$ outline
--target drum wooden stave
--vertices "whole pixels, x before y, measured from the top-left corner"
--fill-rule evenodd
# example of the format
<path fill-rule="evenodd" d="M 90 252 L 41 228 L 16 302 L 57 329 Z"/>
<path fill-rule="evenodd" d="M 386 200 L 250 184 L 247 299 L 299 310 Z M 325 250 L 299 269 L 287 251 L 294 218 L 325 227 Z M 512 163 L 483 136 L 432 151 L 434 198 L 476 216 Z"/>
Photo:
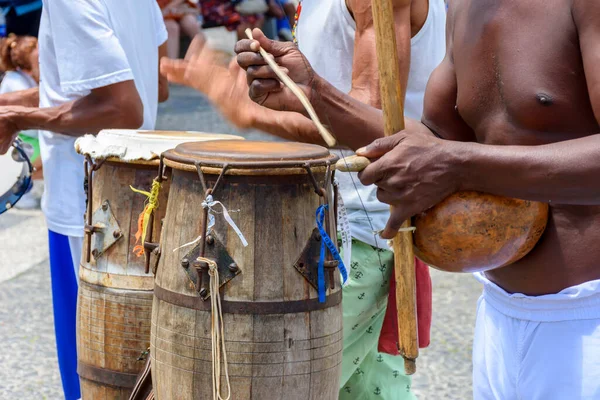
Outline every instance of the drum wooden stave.
<path fill-rule="evenodd" d="M 153 280 L 153 275 L 145 272 L 145 259 L 133 254 L 139 213 L 144 209 L 146 197 L 133 192 L 130 187 L 149 191 L 158 170 L 157 154 L 182 142 L 200 140 L 235 139 L 235 136 L 194 133 L 145 131 L 104 131 L 97 138 L 92 146 L 84 141 L 78 142 L 77 149 L 81 154 L 91 154 L 105 161 L 93 174 L 91 206 L 93 211 L 98 211 L 104 206 L 118 224 L 118 228 L 106 233 L 118 239 L 101 254 L 86 261 L 88 246 L 85 240 L 80 273 L 77 323 L 78 329 L 77 350 L 82 399 L 128 399 L 138 373 L 143 369 L 145 354 L 149 346 Z M 136 154 L 125 160 L 126 152 L 120 157 L 113 155 L 114 147 L 108 148 L 105 144 L 119 142 L 119 148 L 135 150 Z M 167 205 L 169 180 L 163 183 L 159 198 L 159 204 Z M 160 223 L 153 226 L 152 237 L 158 238 L 160 234 Z M 158 208 L 155 217 L 156 221 L 161 221 L 164 216 L 163 208 Z M 92 238 L 92 248 L 100 247 L 96 238 Z M 147 154 L 141 155 L 140 148 Z"/>
<path fill-rule="evenodd" d="M 202 233 L 202 203 L 205 191 L 194 163 L 200 162 L 207 188 L 213 186 L 225 163 L 230 165 L 213 196 L 231 211 L 241 210 L 230 214 L 250 244 L 244 248 L 236 234 L 218 214 L 212 233 L 215 247 L 220 242 L 242 272 L 222 286 L 226 348 L 233 400 L 277 399 L 320 400 L 337 399 L 341 371 L 342 335 L 341 293 L 338 273 L 333 274 L 334 290 L 328 287 L 326 304 L 318 303 L 316 290 L 294 267 L 313 232 L 315 211 L 320 203 L 306 171 L 293 163 L 313 162 L 321 166 L 311 168 L 320 186 L 325 181 L 325 164 L 336 160 L 326 149 L 317 146 L 283 143 L 224 143 L 185 144 L 165 154 L 165 164 L 172 168 L 172 184 L 161 245 L 164 250 L 156 275 L 152 322 L 151 350 L 154 392 L 158 400 L 212 399 L 211 371 L 210 301 L 202 300 L 181 263 L 189 255 L 191 247 L 171 251 Z"/>

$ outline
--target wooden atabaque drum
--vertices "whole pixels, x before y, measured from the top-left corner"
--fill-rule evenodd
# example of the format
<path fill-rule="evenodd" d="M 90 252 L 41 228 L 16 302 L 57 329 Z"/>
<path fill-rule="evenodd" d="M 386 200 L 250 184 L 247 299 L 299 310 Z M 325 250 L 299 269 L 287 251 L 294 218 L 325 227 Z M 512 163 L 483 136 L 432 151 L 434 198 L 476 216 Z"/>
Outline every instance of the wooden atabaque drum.
<path fill-rule="evenodd" d="M 138 226 L 138 217 L 144 208 L 146 197 L 131 190 L 129 185 L 148 192 L 158 172 L 158 155 L 182 142 L 203 140 L 236 139 L 236 136 L 185 132 L 105 130 L 96 137 L 86 136 L 76 141 L 76 150 L 87 157 L 88 214 L 90 212 L 88 224 L 96 228 L 85 241 L 80 269 L 77 326 L 78 371 L 80 378 L 82 399 L 86 400 L 107 399 L 128 399 L 138 374 L 144 366 L 144 360 L 149 346 L 153 280 L 152 272 L 146 270 L 145 257 L 134 255 L 135 236 Z M 163 183 L 158 203 L 166 206 L 169 181 Z M 153 226 L 151 237 L 158 238 L 160 233 L 160 222 Z M 164 209 L 159 208 L 155 221 L 160 221 L 164 214 Z"/>
<path fill-rule="evenodd" d="M 509 265 L 522 258 L 533 249 L 545 230 L 548 217 L 548 204 L 502 197 L 478 192 L 466 191 L 453 194 L 434 207 L 414 217 L 413 223 L 417 230 L 413 233 L 415 254 L 421 260 L 434 268 L 450 272 L 472 272 L 489 270 Z"/>
<path fill-rule="evenodd" d="M 153 387 L 157 400 L 212 400 L 211 312 L 206 265 L 198 261 L 204 246 L 204 257 L 217 261 L 220 276 L 224 332 L 232 400 L 333 400 L 338 398 L 342 351 L 342 314 L 340 276 L 330 263 L 325 272 L 327 295 L 325 302 L 320 304 L 315 286 L 321 236 L 316 231 L 315 210 L 332 198 L 332 166 L 337 158 L 320 146 L 296 143 L 222 141 L 184 144 L 164 154 L 165 166 L 172 168 L 172 180 L 161 243 L 162 255 L 156 275 L 152 316 L 151 351 Z M 249 244 L 246 248 L 225 218 L 220 206 L 213 206 L 214 225 L 202 204 L 209 193 L 224 205 Z M 336 231 L 330 214 L 327 218 L 329 236 Z M 223 370 L 221 376 L 221 396 L 227 395 Z M 209 234 L 190 245 L 208 226 Z"/>

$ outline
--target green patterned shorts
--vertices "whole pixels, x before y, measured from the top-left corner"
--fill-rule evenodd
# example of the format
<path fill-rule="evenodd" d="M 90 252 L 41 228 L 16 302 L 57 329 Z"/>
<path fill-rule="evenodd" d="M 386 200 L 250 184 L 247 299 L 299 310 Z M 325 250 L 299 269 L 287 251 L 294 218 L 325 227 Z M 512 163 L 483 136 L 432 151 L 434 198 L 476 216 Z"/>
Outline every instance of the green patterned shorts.
<path fill-rule="evenodd" d="M 344 343 L 341 386 L 339 400 L 400 400 L 417 399 L 411 391 L 411 378 L 405 375 L 403 357 L 393 356 L 377 352 L 378 341 L 386 310 L 390 279 L 393 268 L 393 252 L 375 248 L 363 242 L 352 240 L 352 264 L 347 267 L 349 271 L 348 285 L 343 288 L 343 309 Z"/>

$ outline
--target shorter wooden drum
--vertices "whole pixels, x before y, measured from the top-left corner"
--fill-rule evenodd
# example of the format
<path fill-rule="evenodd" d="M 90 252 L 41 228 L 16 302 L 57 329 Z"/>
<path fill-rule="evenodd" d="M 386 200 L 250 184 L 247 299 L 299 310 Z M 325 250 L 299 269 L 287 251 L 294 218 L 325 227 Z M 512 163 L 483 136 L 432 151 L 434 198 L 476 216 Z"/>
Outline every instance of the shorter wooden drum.
<path fill-rule="evenodd" d="M 206 291 L 209 278 L 205 266 L 196 258 L 204 252 L 204 257 L 216 260 L 219 268 L 224 324 L 224 333 L 232 400 L 333 400 L 338 398 L 342 351 L 342 317 L 340 278 L 334 267 L 326 271 L 327 298 L 320 304 L 314 285 L 321 238 L 316 231 L 315 210 L 331 196 L 332 166 L 337 159 L 323 147 L 298 143 L 242 142 L 185 143 L 164 154 L 165 165 L 172 168 L 172 181 L 161 244 L 163 252 L 156 275 L 152 321 L 151 351 L 153 386 L 157 400 L 212 399 L 211 318 L 210 293 Z M 249 246 L 244 247 L 235 231 L 225 220 L 220 206 L 214 205 L 215 224 L 199 242 L 180 248 L 182 244 L 191 242 L 204 232 L 210 219 L 202 205 L 209 193 L 223 204 L 247 241 Z M 221 380 L 222 396 L 227 396 L 222 365 Z M 329 222 L 329 234 L 336 231 Z"/>
<path fill-rule="evenodd" d="M 76 151 L 86 156 L 90 174 L 88 174 L 88 212 L 92 212 L 91 225 L 98 228 L 84 244 L 79 283 L 77 352 L 82 398 L 86 400 L 105 399 L 128 399 L 138 373 L 143 369 L 145 354 L 149 346 L 153 275 L 146 272 L 144 257 L 134 256 L 135 234 L 138 229 L 138 216 L 144 208 L 146 197 L 131 190 L 129 185 L 148 192 L 158 172 L 158 155 L 182 142 L 227 139 L 235 139 L 235 136 L 198 133 L 106 130 L 96 136 L 84 136 L 76 142 Z M 159 204 L 166 205 L 169 181 L 165 181 L 160 193 Z M 152 237 L 159 237 L 160 223 L 153 227 Z M 160 221 L 163 216 L 159 210 L 155 220 Z"/>

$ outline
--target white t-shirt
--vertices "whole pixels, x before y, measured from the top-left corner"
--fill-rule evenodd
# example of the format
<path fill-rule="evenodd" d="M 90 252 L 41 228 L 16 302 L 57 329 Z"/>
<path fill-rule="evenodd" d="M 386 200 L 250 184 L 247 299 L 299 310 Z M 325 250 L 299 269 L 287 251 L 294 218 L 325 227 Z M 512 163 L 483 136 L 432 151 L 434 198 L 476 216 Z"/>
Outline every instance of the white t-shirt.
<path fill-rule="evenodd" d="M 299 47 L 317 73 L 339 90 L 348 93 L 351 89 L 356 25 L 347 8 L 345 0 L 303 0 L 301 14 L 298 21 L 296 35 Z M 426 22 L 419 32 L 411 39 L 411 59 L 404 109 L 406 117 L 421 120 L 425 88 L 430 75 L 445 56 L 445 26 L 446 14 L 443 0 L 429 0 L 429 10 Z M 389 206 L 378 201 L 376 194 L 377 189 L 375 185 L 365 186 L 360 183 L 356 173 L 345 173 L 337 172 L 336 177 L 339 182 L 340 193 L 346 206 L 352 237 L 379 248 L 388 248 L 387 243 L 372 231 L 382 231 L 389 218 Z M 336 155 L 348 155 L 353 153 L 335 150 Z"/>
<path fill-rule="evenodd" d="M 166 41 L 167 33 L 161 13 L 156 0 L 44 0 L 39 36 L 40 77 L 40 107 L 52 107 L 84 97 L 94 89 L 129 80 L 134 81 L 144 106 L 144 118 L 143 129 L 154 129 L 158 102 L 158 47 Z M 46 216 L 48 228 L 57 233 L 69 236 L 83 236 L 83 230 L 85 206 L 83 158 L 74 151 L 75 138 L 58 133 L 43 131 L 39 133 L 46 189 L 42 201 L 42 208 Z"/>
<path fill-rule="evenodd" d="M 0 85 L 0 94 L 4 94 L 14 92 L 26 90 L 37 87 L 36 81 L 29 75 L 21 71 L 17 70 L 13 71 L 7 71 L 4 76 Z M 21 133 L 34 138 L 38 137 L 38 130 L 27 130 L 21 132 Z"/>
<path fill-rule="evenodd" d="M 31 89 L 32 88 L 37 87 L 37 84 L 33 78 L 29 75 L 19 70 L 13 71 L 7 71 L 4 76 L 0 85 L 0 94 L 4 94 L 14 92 Z"/>

